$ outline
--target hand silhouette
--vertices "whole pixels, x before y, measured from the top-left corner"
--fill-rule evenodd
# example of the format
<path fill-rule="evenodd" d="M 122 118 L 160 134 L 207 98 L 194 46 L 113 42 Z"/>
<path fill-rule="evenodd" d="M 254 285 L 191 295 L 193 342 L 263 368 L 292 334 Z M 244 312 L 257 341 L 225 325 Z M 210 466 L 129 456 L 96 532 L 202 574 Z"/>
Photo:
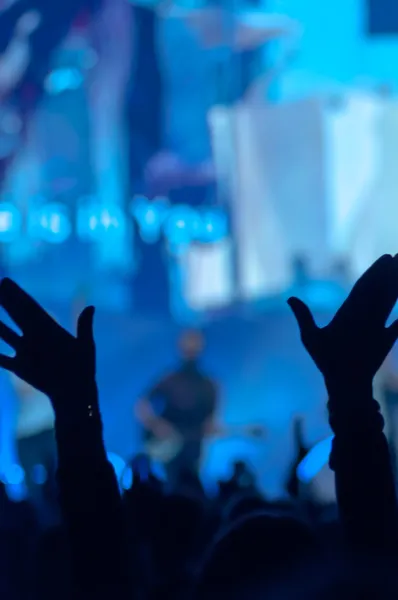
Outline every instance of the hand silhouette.
<path fill-rule="evenodd" d="M 12 280 L 5 278 L 0 285 L 0 304 L 22 332 L 22 337 L 0 320 L 0 338 L 15 350 L 15 357 L 0 355 L 0 366 L 13 373 L 51 399 L 54 408 L 57 413 L 57 402 L 67 394 L 74 395 L 80 389 L 91 390 L 95 383 L 95 345 L 93 335 L 93 325 L 94 307 L 84 308 L 78 319 L 76 338 L 64 329 L 34 300 Z"/>
<path fill-rule="evenodd" d="M 309 308 L 300 299 L 292 297 L 288 301 L 298 323 L 303 344 L 324 377 L 328 390 L 336 384 L 371 386 L 375 375 L 393 346 L 398 336 L 398 320 L 386 329 L 385 324 L 398 298 L 398 256 L 383 255 L 359 279 L 349 295 L 329 324 L 323 328 L 318 327 Z"/>

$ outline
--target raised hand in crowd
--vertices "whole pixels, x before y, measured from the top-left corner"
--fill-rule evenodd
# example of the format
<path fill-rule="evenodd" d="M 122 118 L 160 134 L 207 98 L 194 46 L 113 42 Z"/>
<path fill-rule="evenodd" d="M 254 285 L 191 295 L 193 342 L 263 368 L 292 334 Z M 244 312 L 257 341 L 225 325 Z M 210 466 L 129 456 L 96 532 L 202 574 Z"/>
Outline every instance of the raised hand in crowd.
<path fill-rule="evenodd" d="M 373 379 L 398 337 L 398 322 L 386 328 L 386 323 L 398 298 L 398 257 L 384 255 L 371 266 L 357 282 L 346 300 L 326 327 L 318 327 L 310 310 L 301 300 L 292 297 L 288 302 L 298 322 L 303 343 L 324 378 L 329 397 L 329 406 L 330 423 L 335 435 L 330 463 L 335 472 L 337 496 L 342 519 L 348 538 L 356 545 L 364 548 L 391 551 L 397 547 L 397 515 L 394 482 L 387 442 L 382 432 L 384 423 L 377 403 L 373 398 L 372 387 Z"/>
<path fill-rule="evenodd" d="M 90 397 L 95 391 L 95 347 L 92 329 L 93 325 L 94 307 L 84 308 L 79 317 L 77 327 L 77 336 L 72 335 L 63 328 L 34 300 L 13 281 L 7 278 L 0 283 L 0 303 L 22 333 L 22 336 L 0 321 L 0 337 L 16 352 L 14 357 L 0 355 L 0 366 L 10 371 L 50 398 L 57 417 L 61 415 L 69 417 L 76 414 L 80 416 L 84 413 L 88 416 L 97 407 L 79 406 L 77 392 L 83 389 Z M 68 406 L 63 406 L 62 398 L 69 394 Z"/>
<path fill-rule="evenodd" d="M 78 319 L 77 335 L 73 336 L 64 329 L 34 300 L 11 279 L 3 279 L 0 285 L 0 303 L 22 333 L 18 334 L 4 323 L 0 323 L 0 336 L 15 352 L 15 357 L 0 355 L 0 366 L 15 374 L 50 398 L 56 417 L 56 433 L 58 457 L 58 480 L 61 506 L 70 541 L 76 592 L 85 598 L 110 597 L 117 593 L 119 598 L 128 597 L 130 592 L 126 548 L 124 540 L 122 503 L 114 471 L 107 459 L 102 436 L 102 427 L 95 376 L 96 367 L 93 328 L 94 309 L 90 307 L 83 310 Z"/>

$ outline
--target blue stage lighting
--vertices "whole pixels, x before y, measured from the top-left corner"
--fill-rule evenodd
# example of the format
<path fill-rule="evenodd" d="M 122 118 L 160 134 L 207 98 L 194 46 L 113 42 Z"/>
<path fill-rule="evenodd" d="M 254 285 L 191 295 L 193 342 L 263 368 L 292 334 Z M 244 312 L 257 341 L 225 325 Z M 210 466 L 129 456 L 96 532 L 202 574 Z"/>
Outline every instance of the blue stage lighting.
<path fill-rule="evenodd" d="M 63 93 L 67 91 L 79 89 L 83 82 L 83 75 L 77 68 L 61 68 L 53 71 L 47 76 L 45 83 L 45 87 L 48 93 L 52 95 L 55 95 Z"/>
<path fill-rule="evenodd" d="M 151 202 L 144 196 L 136 196 L 131 203 L 130 210 L 138 225 L 140 236 L 147 243 L 155 243 L 159 238 L 161 228 L 168 210 L 168 202 L 163 198 L 156 199 Z"/>
<path fill-rule="evenodd" d="M 122 211 L 119 207 L 115 206 L 109 206 L 111 207 L 102 208 L 99 215 L 99 222 L 100 228 L 102 232 L 109 232 L 110 230 L 123 229 L 125 226 L 125 217 Z"/>
<path fill-rule="evenodd" d="M 111 464 L 113 467 L 118 481 L 121 481 L 121 479 L 126 470 L 126 463 L 123 458 L 116 454 L 108 451 L 107 456 L 108 460 Z"/>
<path fill-rule="evenodd" d="M 22 467 L 18 464 L 12 464 L 2 473 L 1 478 L 2 482 L 8 485 L 15 486 L 21 485 L 25 479 L 25 473 Z"/>
<path fill-rule="evenodd" d="M 120 485 L 123 490 L 127 490 L 131 488 L 133 481 L 133 477 L 132 470 L 130 466 L 127 466 L 122 474 L 121 478 L 120 479 Z"/>
<path fill-rule="evenodd" d="M 202 224 L 199 241 L 210 243 L 222 240 L 228 235 L 228 221 L 225 212 L 219 209 L 214 208 L 212 209 L 207 209 L 202 212 Z"/>
<path fill-rule="evenodd" d="M 308 483 L 315 478 L 325 465 L 327 465 L 332 447 L 333 435 L 316 444 L 308 453 L 298 466 L 296 472 L 298 479 L 303 483 Z"/>
<path fill-rule="evenodd" d="M 9 499 L 14 502 L 19 502 L 25 500 L 27 497 L 27 490 L 25 482 L 25 473 L 23 469 L 20 465 L 15 463 L 8 466 L 1 472 L 0 479 L 5 485 L 6 492 Z"/>
<path fill-rule="evenodd" d="M 164 224 L 164 232 L 170 246 L 184 246 L 188 244 L 192 241 L 196 227 L 197 227 L 198 215 L 195 210 L 188 206 L 180 205 L 181 206 L 176 206 L 171 209 Z"/>
<path fill-rule="evenodd" d="M 80 239 L 87 241 L 92 241 L 95 237 L 95 232 L 99 225 L 99 219 L 100 207 L 94 197 L 88 196 L 79 199 L 77 203 L 76 224 L 77 234 Z"/>
<path fill-rule="evenodd" d="M 72 228 L 69 216 L 66 209 L 62 204 L 52 203 L 44 206 L 39 210 L 35 216 L 35 219 L 30 228 L 30 233 L 39 237 L 46 242 L 55 243 L 63 243 L 70 237 Z"/>
<path fill-rule="evenodd" d="M 21 227 L 21 213 L 13 204 L 4 202 L 0 204 L 0 241 L 5 242 L 11 241 L 19 234 Z"/>

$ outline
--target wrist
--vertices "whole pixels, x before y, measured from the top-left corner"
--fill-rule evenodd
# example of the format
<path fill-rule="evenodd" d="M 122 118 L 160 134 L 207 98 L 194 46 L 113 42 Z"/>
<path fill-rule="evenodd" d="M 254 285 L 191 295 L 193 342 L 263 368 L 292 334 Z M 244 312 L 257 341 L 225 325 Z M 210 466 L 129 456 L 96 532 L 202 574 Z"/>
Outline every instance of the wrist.
<path fill-rule="evenodd" d="M 85 422 L 81 419 L 77 420 L 68 420 L 56 418 L 55 425 L 55 430 L 60 466 L 66 461 L 72 460 L 83 461 L 88 458 L 92 459 L 96 457 L 101 459 L 106 458 L 106 453 L 104 444 L 102 423 L 100 419 L 91 418 Z"/>
<path fill-rule="evenodd" d="M 373 382 L 371 381 L 356 380 L 347 378 L 328 380 L 325 377 L 325 385 L 328 393 L 329 401 L 334 403 L 335 401 L 344 404 L 348 409 L 347 405 L 356 406 L 359 401 L 362 405 L 368 398 L 371 402 L 373 398 Z"/>
<path fill-rule="evenodd" d="M 79 425 L 80 424 L 94 422 L 101 422 L 101 418 L 98 399 L 98 389 L 95 381 L 91 381 L 83 384 L 75 385 L 68 388 L 64 387 L 51 396 L 50 399 L 54 410 L 56 421 L 63 424 Z"/>

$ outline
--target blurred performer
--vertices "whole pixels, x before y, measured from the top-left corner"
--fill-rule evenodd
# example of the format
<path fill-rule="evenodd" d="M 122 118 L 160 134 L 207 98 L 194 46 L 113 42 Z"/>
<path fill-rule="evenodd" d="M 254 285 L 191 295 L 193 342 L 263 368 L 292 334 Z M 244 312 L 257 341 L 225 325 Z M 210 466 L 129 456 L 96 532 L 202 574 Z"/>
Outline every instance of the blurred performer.
<path fill-rule="evenodd" d="M 138 403 L 135 410 L 135 415 L 144 428 L 148 453 L 153 455 L 155 449 L 160 460 L 164 459 L 167 474 L 171 487 L 176 487 L 186 472 L 197 474 L 199 470 L 203 443 L 205 436 L 211 434 L 215 428 L 214 418 L 217 407 L 217 388 L 215 382 L 201 370 L 200 363 L 204 342 L 202 334 L 192 331 L 184 334 L 179 343 L 181 361 L 176 370 L 156 383 Z"/>

